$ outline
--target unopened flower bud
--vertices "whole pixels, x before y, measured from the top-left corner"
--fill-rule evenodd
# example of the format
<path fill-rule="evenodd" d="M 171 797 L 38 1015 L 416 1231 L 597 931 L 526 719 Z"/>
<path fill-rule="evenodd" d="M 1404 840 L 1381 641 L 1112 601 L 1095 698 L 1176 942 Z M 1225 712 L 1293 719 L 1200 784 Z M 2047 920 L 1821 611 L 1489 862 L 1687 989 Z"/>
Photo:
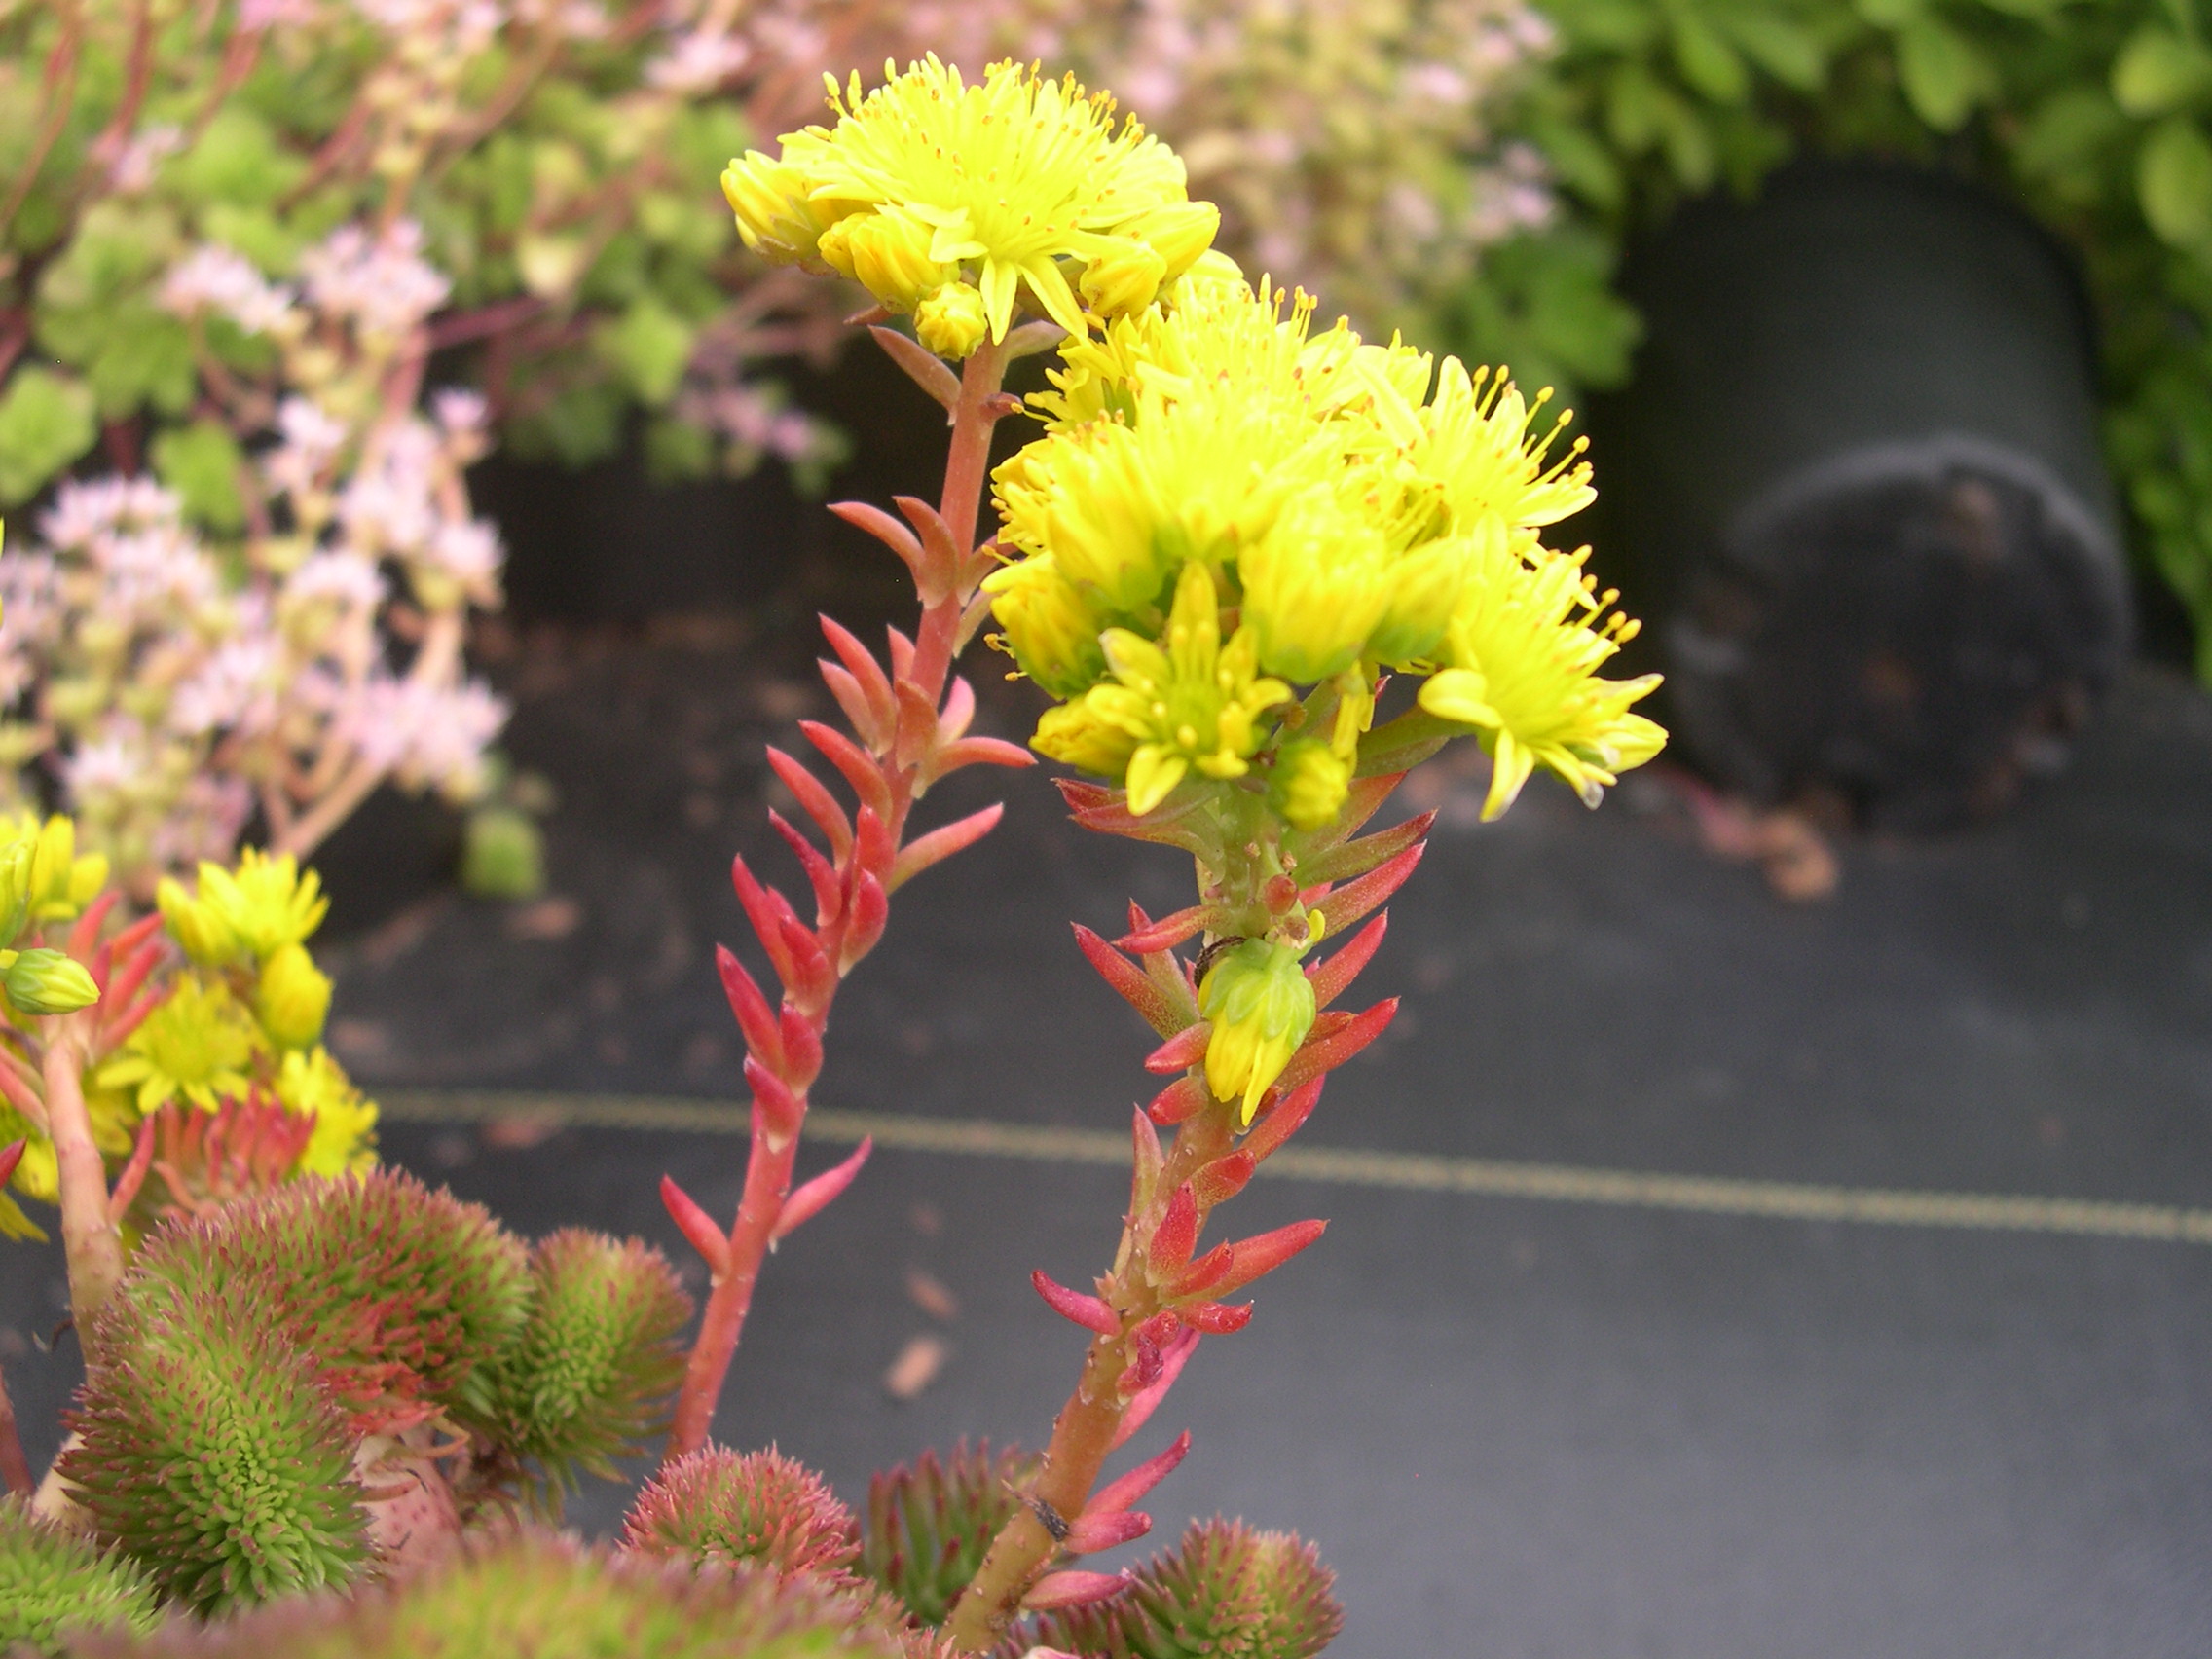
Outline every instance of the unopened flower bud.
<path fill-rule="evenodd" d="M 1304 737 L 1283 745 L 1271 779 L 1270 800 L 1293 828 L 1303 830 L 1320 830 L 1334 822 L 1347 794 L 1352 766 L 1325 741 Z"/>
<path fill-rule="evenodd" d="M 21 952 L 6 971 L 4 982 L 9 1000 L 19 1013 L 36 1015 L 53 1015 L 70 1013 L 99 1001 L 99 989 L 86 967 L 60 950 L 41 947 Z"/>
<path fill-rule="evenodd" d="M 156 900 L 166 930 L 196 965 L 221 967 L 235 960 L 240 952 L 240 943 L 225 919 L 212 905 L 192 897 L 176 879 L 165 876 L 158 882 Z"/>
<path fill-rule="evenodd" d="M 1164 268 L 1161 280 L 1170 281 L 1184 275 L 1209 250 L 1220 226 L 1219 209 L 1210 202 L 1198 201 L 1163 204 L 1120 227 L 1120 233 L 1141 239 L 1160 254 Z"/>
<path fill-rule="evenodd" d="M 1249 1124 L 1267 1089 L 1280 1075 L 1311 1028 L 1317 1013 L 1314 994 L 1295 952 L 1269 940 L 1248 940 L 1220 954 L 1199 986 L 1199 1012 L 1212 1023 L 1205 1055 L 1206 1080 L 1217 1099 L 1240 1101 L 1240 1122 Z"/>
<path fill-rule="evenodd" d="M 22 930 L 29 917 L 30 902 L 30 877 L 33 849 L 28 841 L 17 841 L 0 850 L 0 949 L 8 946 Z"/>
<path fill-rule="evenodd" d="M 723 194 L 733 211 L 740 236 L 748 247 L 773 262 L 790 263 L 814 256 L 819 234 L 804 202 L 805 182 L 797 170 L 756 151 L 729 163 L 720 178 Z"/>
<path fill-rule="evenodd" d="M 280 1049 L 306 1049 L 321 1036 L 332 992 L 331 980 L 317 969 L 304 946 L 293 942 L 277 948 L 263 966 L 256 992 L 256 1013 L 263 1029 Z"/>
<path fill-rule="evenodd" d="M 1100 718 L 1080 700 L 1050 709 L 1041 718 L 1030 745 L 1044 756 L 1094 775 L 1119 778 L 1124 773 L 1136 747 L 1137 738 Z"/>
<path fill-rule="evenodd" d="M 1168 269 L 1161 253 L 1145 241 L 1131 240 L 1091 261 L 1086 268 L 1078 283 L 1085 304 L 1099 315 L 1113 317 L 1143 310 L 1153 302 Z"/>
<path fill-rule="evenodd" d="M 816 240 L 815 251 L 819 258 L 835 273 L 849 278 L 856 276 L 850 241 L 860 216 L 852 215 L 838 220 L 825 229 Z"/>
<path fill-rule="evenodd" d="M 1024 674 L 1052 695 L 1070 698 L 1088 688 L 1106 670 L 1100 640 L 1101 624 L 1080 589 L 1060 572 L 1051 555 L 1046 553 L 1004 567 L 984 579 L 983 588 L 992 595 L 992 614 L 1005 630 L 1005 645 Z"/>
<path fill-rule="evenodd" d="M 929 257 L 934 232 L 928 224 L 896 209 L 887 208 L 852 218 L 844 244 L 850 258 L 855 277 L 888 308 L 902 312 L 911 311 L 924 296 L 933 293 L 957 275 L 957 268 Z"/>
<path fill-rule="evenodd" d="M 1385 613 L 1390 586 L 1378 529 L 1344 510 L 1321 495 L 1289 508 L 1267 536 L 1238 562 L 1244 592 L 1244 617 L 1257 630 L 1262 664 L 1271 672 L 1296 682 L 1318 682 L 1356 663 L 1370 634 Z"/>
<path fill-rule="evenodd" d="M 1388 569 L 1388 597 L 1382 618 L 1370 637 L 1367 653 L 1378 661 L 1398 666 L 1429 655 L 1441 644 L 1465 586 L 1473 549 L 1467 537 L 1446 537 L 1414 549 L 1398 558 Z"/>
<path fill-rule="evenodd" d="M 914 311 L 915 333 L 923 346 L 940 357 L 960 361 L 973 354 L 986 337 L 988 322 L 982 295 L 974 285 L 964 282 L 948 282 L 922 300 Z"/>

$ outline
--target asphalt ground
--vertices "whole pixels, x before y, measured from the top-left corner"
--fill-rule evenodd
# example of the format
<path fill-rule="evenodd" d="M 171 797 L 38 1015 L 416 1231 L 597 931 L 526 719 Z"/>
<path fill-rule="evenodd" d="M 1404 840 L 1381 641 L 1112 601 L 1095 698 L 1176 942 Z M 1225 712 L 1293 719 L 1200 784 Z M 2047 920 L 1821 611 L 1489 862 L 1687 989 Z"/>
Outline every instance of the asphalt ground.
<path fill-rule="evenodd" d="M 1237 1232 L 1322 1214 L 1328 1237 L 1262 1286 L 1250 1329 L 1204 1345 L 1147 1441 L 1190 1427 L 1196 1451 L 1151 1504 L 1164 1533 L 1218 1509 L 1319 1541 L 1348 1610 L 1344 1658 L 2201 1655 L 2212 1621 L 2212 702 L 2150 669 L 2127 682 L 2073 768 L 1998 825 L 1935 842 L 1844 842 L 1834 897 L 1797 905 L 1704 849 L 1675 790 L 1646 780 L 1594 814 L 1541 784 L 1499 825 L 1478 826 L 1479 768 L 1443 767 L 1408 786 L 1443 818 L 1364 989 L 1406 998 L 1391 1035 L 1337 1077 L 1299 1144 L 1330 1155 L 1235 1201 Z M 697 628 L 532 646 L 507 668 L 521 702 L 511 749 L 555 784 L 550 900 L 506 909 L 443 893 L 424 816 L 384 805 L 330 850 L 336 1045 L 390 1103 L 387 1156 L 490 1204 L 526 1233 L 581 1223 L 677 1244 L 653 1193 L 665 1169 L 719 1214 L 735 1204 L 739 1048 L 714 978 L 711 944 L 744 938 L 725 869 L 734 847 L 788 875 L 765 829 L 759 747 L 812 709 L 789 637 Z M 1003 787 L 1010 813 L 993 838 L 900 894 L 886 941 L 840 997 L 811 1170 L 869 1124 L 893 1129 L 857 1186 L 773 1259 L 717 1426 L 735 1445 L 781 1444 L 860 1499 L 869 1470 L 964 1435 L 1039 1442 L 1073 1377 L 1083 1340 L 1028 1290 L 1031 1268 L 1079 1283 L 1111 1252 L 1126 1184 L 1101 1149 L 1147 1088 L 1146 1034 L 1074 951 L 1068 920 L 1111 929 L 1132 895 L 1158 911 L 1189 884 L 1175 855 L 1074 831 L 1042 775 L 967 774 L 925 810 L 950 817 Z M 58 1259 L 15 1247 L 0 1344 L 36 1460 L 74 1360 L 30 1345 L 57 1317 Z M 608 1486 L 571 1506 L 577 1525 L 604 1530 L 624 1502 Z M 992 693 L 984 718 L 1015 733 L 1019 693 Z"/>

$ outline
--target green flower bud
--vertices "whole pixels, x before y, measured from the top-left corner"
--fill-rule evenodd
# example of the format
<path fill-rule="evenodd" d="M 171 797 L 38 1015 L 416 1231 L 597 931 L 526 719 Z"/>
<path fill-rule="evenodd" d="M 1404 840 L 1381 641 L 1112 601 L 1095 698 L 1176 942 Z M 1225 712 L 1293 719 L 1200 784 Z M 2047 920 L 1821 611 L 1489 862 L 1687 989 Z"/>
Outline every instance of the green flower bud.
<path fill-rule="evenodd" d="M 914 311 L 915 333 L 921 344 L 940 357 L 963 361 L 982 344 L 988 329 L 987 313 L 980 291 L 967 282 L 947 282 L 923 299 Z"/>
<path fill-rule="evenodd" d="M 240 952 L 240 944 L 234 931 L 216 907 L 193 898 L 175 878 L 163 877 L 157 885 L 157 904 L 168 932 L 195 964 L 219 968 L 235 961 Z"/>
<path fill-rule="evenodd" d="M 1348 793 L 1352 765 L 1323 740 L 1304 737 L 1283 745 L 1270 781 L 1270 798 L 1276 811 L 1297 830 L 1311 831 L 1333 824 Z"/>
<path fill-rule="evenodd" d="M 1408 551 L 1388 568 L 1388 595 L 1382 617 L 1370 637 L 1366 652 L 1375 660 L 1398 666 L 1430 655 L 1441 644 L 1465 587 L 1473 550 L 1467 537 L 1446 537 Z"/>
<path fill-rule="evenodd" d="M 4 980 L 7 996 L 18 1012 L 35 1015 L 53 1015 L 70 1013 L 99 1001 L 99 990 L 87 968 L 60 950 L 37 948 L 21 952 L 6 971 Z"/>
<path fill-rule="evenodd" d="M 1240 1100 L 1240 1122 L 1249 1124 L 1266 1090 L 1280 1075 L 1313 1024 L 1317 1013 L 1314 994 L 1295 952 L 1270 940 L 1246 940 L 1219 955 L 1199 986 L 1199 1012 L 1213 1023 L 1205 1057 L 1207 1083 L 1218 1099 Z"/>
<path fill-rule="evenodd" d="M 332 992 L 331 980 L 316 968 L 304 945 L 292 943 L 278 947 L 263 965 L 254 1002 L 259 1022 L 272 1041 L 283 1049 L 304 1049 L 315 1043 L 321 1035 Z"/>

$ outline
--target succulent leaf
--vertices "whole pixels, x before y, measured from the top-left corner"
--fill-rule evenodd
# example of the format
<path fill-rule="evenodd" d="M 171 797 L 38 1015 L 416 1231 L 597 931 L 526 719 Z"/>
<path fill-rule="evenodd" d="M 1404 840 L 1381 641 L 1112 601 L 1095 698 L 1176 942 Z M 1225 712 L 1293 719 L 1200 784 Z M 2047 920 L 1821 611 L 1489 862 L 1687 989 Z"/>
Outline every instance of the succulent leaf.
<path fill-rule="evenodd" d="M 531 1302 L 527 1322 L 494 1366 L 502 1425 L 500 1436 L 515 1453 L 535 1462 L 555 1488 L 572 1485 L 578 1467 L 613 1479 L 615 1458 L 636 1450 L 664 1422 L 664 1407 L 683 1375 L 684 1355 L 676 1339 L 693 1309 L 662 1253 L 634 1239 L 624 1242 L 580 1230 L 564 1230 L 539 1242 L 530 1258 Z"/>
<path fill-rule="evenodd" d="M 202 1218 L 163 1228 L 145 1242 L 125 1290 L 148 1308 L 169 1299 L 215 1298 L 244 1310 L 313 1358 L 319 1382 L 360 1433 L 388 1431 L 444 1411 L 457 1422 L 497 1436 L 498 1404 L 489 1364 L 520 1330 L 530 1302 L 530 1273 L 524 1247 L 483 1210 L 390 1170 L 354 1178 L 298 1181 Z"/>
<path fill-rule="evenodd" d="M 993 1453 L 987 1440 L 971 1449 L 962 1441 L 944 1460 L 928 1451 L 912 1464 L 880 1473 L 871 1480 L 858 1569 L 898 1599 L 919 1624 L 940 1624 L 980 1566 L 988 1545 L 1017 1507 L 1016 1490 L 1033 1466 L 1033 1459 L 1014 1446 Z"/>
<path fill-rule="evenodd" d="M 359 1490 L 351 1479 L 352 1439 L 342 1414 L 324 1395 L 311 1360 L 251 1305 L 202 1292 L 168 1299 L 115 1298 L 98 1320 L 86 1346 L 93 1358 L 70 1423 L 81 1438 L 61 1458 L 60 1469 L 99 1535 L 119 1545 L 171 1597 L 210 1614 L 290 1592 L 345 1584 L 368 1556 Z"/>
<path fill-rule="evenodd" d="M 1332 1595 L 1333 1576 L 1312 1547 L 1292 1533 L 1265 1532 L 1220 1518 L 1191 1525 L 1175 1548 L 1162 1552 L 1132 1575 L 1128 1589 L 1111 1600 L 1051 1613 L 1037 1621 L 1034 1640 L 1046 1646 L 1103 1659 L 1306 1659 L 1320 1653 L 1342 1629 L 1343 1609 Z"/>
<path fill-rule="evenodd" d="M 151 1627 L 159 1616 L 158 1597 L 150 1580 L 127 1558 L 78 1534 L 49 1525 L 35 1517 L 24 1499 L 0 1497 L 0 1652 L 49 1654 L 61 1652 L 63 1633 L 125 1626 L 141 1632 Z"/>
<path fill-rule="evenodd" d="M 693 1562 L 755 1563 L 785 1573 L 806 1571 L 828 1578 L 845 1577 L 859 1552 L 858 1521 L 817 1474 L 774 1450 L 745 1454 L 710 1445 L 666 1466 L 640 1495 L 624 1528 L 623 1548 L 641 1553 L 681 1558 Z"/>
<path fill-rule="evenodd" d="M 301 1598 L 211 1628 L 173 1623 L 146 1641 L 83 1647 L 85 1659 L 906 1659 L 909 1642 L 862 1598 L 810 1580 L 741 1568 L 696 1572 L 689 1566 L 584 1549 L 571 1539 L 528 1531 L 467 1545 L 439 1567 L 351 1598 Z"/>

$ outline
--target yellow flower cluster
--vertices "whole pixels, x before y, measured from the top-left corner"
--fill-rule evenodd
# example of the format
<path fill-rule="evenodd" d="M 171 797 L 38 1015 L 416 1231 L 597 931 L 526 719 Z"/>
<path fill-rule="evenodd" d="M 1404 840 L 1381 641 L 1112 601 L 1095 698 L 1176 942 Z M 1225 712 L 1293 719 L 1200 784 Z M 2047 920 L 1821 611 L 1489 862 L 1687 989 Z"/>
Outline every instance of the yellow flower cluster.
<path fill-rule="evenodd" d="M 1131 812 L 1151 811 L 1191 772 L 1219 781 L 1263 771 L 1277 811 L 1302 830 L 1330 823 L 1341 805 L 1382 670 L 1423 677 L 1422 708 L 1476 734 L 1496 759 L 1487 814 L 1503 812 L 1537 763 L 1556 771 L 1587 798 L 1660 749 L 1665 733 L 1630 709 L 1657 680 L 1604 681 L 1597 672 L 1633 632 L 1573 555 L 1545 549 L 1540 534 L 1593 498 L 1581 446 L 1548 460 L 1554 435 L 1510 381 L 1405 346 L 1365 344 L 1344 324 L 1314 332 L 1309 302 L 1230 280 L 1198 280 L 1070 347 L 1037 407 L 1049 429 L 994 474 L 1008 564 L 987 581 L 1004 645 L 1023 671 L 1067 704 L 1047 714 L 1034 742 L 1043 753 L 1125 783 Z M 1307 715 L 1328 714 L 1326 733 L 1290 715 L 1303 685 Z"/>
<path fill-rule="evenodd" d="M 1088 322 L 1140 311 L 1207 253 L 1220 218 L 1213 205 L 1187 200 L 1183 163 L 1132 119 L 1116 126 L 1114 99 L 1010 62 L 994 63 L 973 87 L 933 55 L 901 73 L 887 62 L 885 84 L 865 95 L 857 73 L 844 90 L 829 82 L 835 126 L 785 134 L 777 158 L 755 150 L 730 163 L 720 181 L 746 245 L 772 261 L 834 271 L 866 286 L 888 310 L 913 314 L 917 337 L 933 351 L 955 360 L 1006 336 L 1020 297 L 1075 336 L 1087 332 Z"/>
<path fill-rule="evenodd" d="M 320 1043 L 332 988 L 305 945 L 328 908 L 317 878 L 288 855 L 273 857 L 249 849 L 234 870 L 203 863 L 194 892 L 173 880 L 162 881 L 157 899 L 167 935 L 188 961 L 158 972 L 153 984 L 163 1000 L 84 1081 L 95 1137 L 112 1161 L 129 1156 L 140 1120 L 171 1105 L 206 1112 L 258 1095 L 314 1122 L 293 1174 L 334 1175 L 373 1165 L 377 1113 Z M 68 819 L 0 823 L 0 903 L 13 902 L 18 868 L 29 871 L 27 914 L 58 920 L 73 916 L 100 886 L 83 873 L 99 861 L 74 858 Z M 12 1185 L 30 1197 L 53 1202 L 58 1186 L 53 1147 L 30 1119 L 0 1105 L 0 1145 L 21 1137 L 28 1144 Z M 85 970 L 56 951 L 23 950 L 6 981 L 10 1017 L 46 1012 L 14 995 L 18 969 L 53 956 L 81 976 Z M 37 1229 L 0 1194 L 0 1234 L 36 1235 Z M 13 1031 L 0 1027 L 0 1043 L 18 1046 Z"/>

